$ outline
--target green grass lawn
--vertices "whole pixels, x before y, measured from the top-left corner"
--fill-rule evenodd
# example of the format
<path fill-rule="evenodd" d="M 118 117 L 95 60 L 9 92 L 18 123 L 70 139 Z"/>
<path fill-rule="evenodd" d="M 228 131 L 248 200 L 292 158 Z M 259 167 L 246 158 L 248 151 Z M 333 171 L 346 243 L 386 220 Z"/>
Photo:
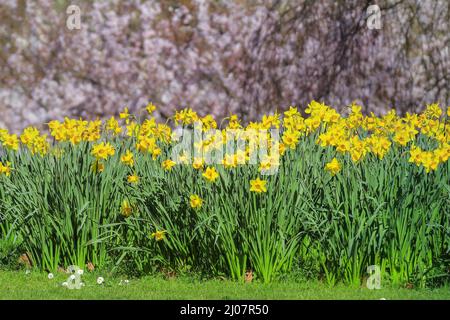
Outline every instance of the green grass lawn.
<path fill-rule="evenodd" d="M 331 288 L 320 282 L 308 281 L 290 281 L 276 282 L 268 285 L 256 282 L 250 283 L 240 283 L 224 280 L 209 280 L 203 281 L 190 277 L 183 277 L 167 280 L 161 277 L 151 276 L 135 279 L 130 279 L 128 284 L 119 284 L 125 277 L 103 275 L 99 274 L 85 274 L 82 279 L 85 284 L 80 290 L 66 288 L 61 284 L 67 279 L 68 275 L 61 273 L 55 274 L 54 279 L 48 279 L 47 274 L 35 271 L 27 274 L 23 271 L 0 271 L 0 299 L 164 299 L 302 299 L 403 299 L 450 299 L 450 289 L 446 287 L 437 289 L 411 289 L 387 287 L 376 290 L 370 290 L 366 288 L 352 288 L 341 285 Z M 104 284 L 98 285 L 96 281 L 98 276 L 102 276 L 105 280 Z"/>

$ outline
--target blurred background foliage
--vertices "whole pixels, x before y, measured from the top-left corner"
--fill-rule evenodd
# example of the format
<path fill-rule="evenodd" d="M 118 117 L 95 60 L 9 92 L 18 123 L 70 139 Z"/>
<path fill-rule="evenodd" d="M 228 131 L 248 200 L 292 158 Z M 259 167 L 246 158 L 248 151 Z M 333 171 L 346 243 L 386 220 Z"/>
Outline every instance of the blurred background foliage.
<path fill-rule="evenodd" d="M 450 105 L 449 85 L 450 81 L 450 3 L 446 0 L 427 1 L 407 0 L 377 1 L 319 1 L 301 0 L 245 1 L 241 0 L 223 1 L 190 0 L 170 1 L 115 0 L 100 1 L 1 0 L 0 8 L 0 126 L 17 132 L 27 125 L 40 126 L 51 119 L 60 119 L 65 116 L 93 118 L 116 114 L 127 105 L 133 113 L 151 101 L 159 106 L 158 117 L 167 118 L 175 108 L 190 107 L 202 114 L 211 113 L 220 118 L 234 112 L 250 121 L 265 112 L 287 109 L 291 105 L 303 107 L 313 99 L 323 101 L 342 111 L 354 100 L 362 104 L 367 112 L 381 113 L 391 108 L 401 112 L 418 111 L 428 103 L 440 102 L 442 106 Z M 72 3 L 81 8 L 81 30 L 69 30 L 66 26 L 67 8 Z M 367 26 L 367 6 L 377 3 L 381 9 L 381 30 L 370 30 Z"/>

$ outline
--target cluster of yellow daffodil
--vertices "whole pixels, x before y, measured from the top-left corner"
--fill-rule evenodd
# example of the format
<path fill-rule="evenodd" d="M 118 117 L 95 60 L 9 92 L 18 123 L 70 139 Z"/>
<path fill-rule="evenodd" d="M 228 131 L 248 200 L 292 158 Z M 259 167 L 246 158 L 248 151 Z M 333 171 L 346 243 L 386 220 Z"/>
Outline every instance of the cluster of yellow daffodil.
<path fill-rule="evenodd" d="M 30 150 L 32 154 L 38 153 L 41 154 L 45 154 L 47 153 L 49 148 L 49 144 L 47 140 L 47 135 L 41 135 L 38 129 L 37 129 L 33 127 L 30 127 L 25 129 L 23 133 L 20 137 L 22 144 L 26 146 Z"/>
<path fill-rule="evenodd" d="M 70 141 L 73 145 L 77 145 L 83 141 L 93 142 L 99 140 L 101 136 L 101 129 L 102 123 L 100 120 L 92 121 L 88 121 L 65 118 L 65 121 L 62 123 L 56 120 L 52 121 L 48 124 L 51 136 L 58 142 Z"/>
<path fill-rule="evenodd" d="M 450 128 L 438 104 L 430 104 L 422 114 L 408 114 L 404 117 L 397 116 L 394 110 L 379 118 L 373 114 L 365 116 L 361 113 L 361 107 L 355 104 L 351 104 L 349 116 L 343 117 L 336 110 L 322 103 L 312 101 L 305 110 L 306 119 L 294 106 L 282 114 L 263 115 L 261 122 L 251 122 L 244 126 L 235 114 L 223 120 L 227 125 L 219 130 L 217 122 L 211 115 L 201 117 L 191 109 L 184 109 L 176 112 L 173 119 L 175 125 L 199 127 L 204 134 L 201 140 L 194 143 L 196 154 L 202 155 L 222 149 L 229 139 L 246 141 L 246 147 L 231 153 L 225 153 L 221 161 L 223 167 L 229 169 L 249 163 L 258 147 L 265 145 L 269 151 L 258 163 L 260 173 L 275 168 L 286 151 L 296 149 L 302 138 L 316 132 L 318 136 L 316 143 L 323 147 L 333 147 L 338 154 L 348 154 L 353 162 L 359 162 L 371 153 L 382 160 L 393 145 L 400 147 L 409 146 L 409 161 L 425 168 L 426 172 L 437 169 L 441 163 L 445 163 L 450 158 Z M 83 141 L 93 143 L 91 154 L 96 158 L 91 168 L 96 172 L 103 171 L 105 161 L 115 154 L 115 146 L 101 138 L 120 135 L 134 139 L 136 152 L 150 154 L 153 160 L 161 156 L 164 148 L 177 142 L 177 137 L 168 124 L 158 123 L 152 114 L 156 108 L 151 102 L 146 108 L 151 117 L 140 122 L 125 108 L 117 121 L 114 116 L 104 123 L 100 120 L 90 121 L 65 118 L 64 122 L 52 121 L 48 124 L 51 137 L 57 142 L 69 142 L 75 146 Z M 18 152 L 20 142 L 34 154 L 44 155 L 57 146 L 51 147 L 46 137 L 32 126 L 24 130 L 20 137 L 5 130 L 0 130 L 0 141 L 4 148 Z M 219 175 L 213 166 L 207 166 L 205 160 L 202 156 L 190 159 L 191 154 L 181 153 L 177 159 L 161 159 L 161 167 L 168 172 L 176 165 L 192 163 L 193 169 L 203 170 L 203 177 L 208 181 L 213 183 L 218 179 Z M 120 158 L 124 165 L 133 167 L 135 160 L 133 150 L 127 150 Z M 335 158 L 325 165 L 325 169 L 334 175 L 340 171 L 342 164 Z M 419 133 L 437 146 L 432 150 L 424 150 L 419 146 L 418 139 Z M 252 191 L 265 192 L 265 185 L 259 180 L 253 180 Z M 129 183 L 138 183 L 139 177 L 133 174 L 128 177 Z M 279 130 L 282 139 L 277 140 L 271 133 L 273 129 Z M 2 165 L 2 173 L 10 172 L 8 165 Z"/>
<path fill-rule="evenodd" d="M 391 111 L 383 117 L 377 117 L 372 114 L 364 117 L 361 112 L 361 107 L 354 104 L 351 107 L 351 113 L 347 118 L 335 117 L 333 121 L 327 121 L 327 113 L 334 114 L 334 111 L 322 104 L 312 103 L 310 108 L 311 118 L 317 117 L 321 122 L 330 123 L 319 137 L 317 143 L 324 147 L 331 146 L 338 152 L 343 154 L 348 153 L 354 162 L 358 162 L 371 152 L 381 160 L 390 149 L 392 144 L 402 147 L 411 144 L 409 152 L 410 156 L 409 161 L 425 168 L 426 172 L 437 169 L 440 164 L 446 162 L 450 156 L 450 127 L 445 119 L 440 119 L 443 112 L 438 104 L 430 104 L 422 114 L 408 114 L 403 118 L 396 115 L 395 111 Z M 435 141 L 438 147 L 433 150 L 424 151 L 416 144 L 419 132 L 424 136 Z M 361 131 L 365 132 L 365 137 L 361 138 Z M 450 116 L 450 109 L 447 109 L 447 116 Z M 333 168 L 338 167 L 335 161 Z"/>
<path fill-rule="evenodd" d="M 291 270 L 294 261 L 309 261 L 320 268 L 316 273 L 331 284 L 343 280 L 356 285 L 366 271 L 360 262 L 362 256 L 369 263 L 380 263 L 392 279 L 423 279 L 423 269 L 440 271 L 448 252 L 450 222 L 445 215 L 450 207 L 447 194 L 450 165 L 450 110 L 431 103 L 422 113 L 401 115 L 392 110 L 383 115 L 363 114 L 362 107 L 353 103 L 340 112 L 322 103 L 313 101 L 302 111 L 293 106 L 280 112 L 264 115 L 257 121 L 247 122 L 233 113 L 220 121 L 211 115 L 203 116 L 188 108 L 179 110 L 163 122 L 157 120 L 155 105 L 151 103 L 134 114 L 127 108 L 106 120 L 63 119 L 50 121 L 45 132 L 30 126 L 18 135 L 0 128 L 0 210 L 12 225 L 20 220 L 24 227 L 15 229 L 38 267 L 57 269 L 59 265 L 92 261 L 100 264 L 125 259 L 141 270 L 155 270 L 161 267 L 184 271 L 187 265 L 203 273 L 206 260 L 212 273 L 229 274 L 238 280 L 249 267 L 264 281 Z M 403 262 L 396 258 L 405 256 L 405 242 L 418 248 Z M 344 238 L 357 245 L 358 250 L 348 253 L 341 245 Z M 68 242 L 59 240 L 73 237 L 75 231 L 80 242 L 74 249 Z M 364 226 L 365 236 L 355 235 L 355 227 Z M 267 268 L 267 256 L 272 260 L 273 270 Z M 124 248 L 122 253 L 108 248 Z M 414 221 L 399 226 L 399 221 Z M 255 243 L 264 250 L 254 250 Z M 327 264 L 323 264 L 322 257 L 327 257 Z"/>
<path fill-rule="evenodd" d="M 16 134 L 9 134 L 7 130 L 5 129 L 0 129 L 0 141 L 5 148 L 10 150 L 17 151 L 19 148 L 19 140 Z"/>

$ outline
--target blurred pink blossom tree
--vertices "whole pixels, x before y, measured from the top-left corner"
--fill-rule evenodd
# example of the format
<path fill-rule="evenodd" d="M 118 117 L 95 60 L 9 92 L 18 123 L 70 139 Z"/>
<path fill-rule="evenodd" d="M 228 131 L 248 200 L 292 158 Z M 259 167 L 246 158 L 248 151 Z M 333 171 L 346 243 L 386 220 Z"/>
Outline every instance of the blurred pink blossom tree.
<path fill-rule="evenodd" d="M 99 1 L 3 0 L 0 4 L 0 127 L 18 130 L 29 124 L 36 125 L 66 116 L 95 118 L 116 114 L 127 105 L 134 113 L 151 101 L 159 106 L 158 115 L 163 118 L 169 117 L 174 108 L 191 107 L 202 114 L 211 113 L 219 117 L 233 112 L 250 119 L 258 118 L 262 112 L 285 109 L 292 105 L 303 107 L 312 99 L 320 100 L 342 111 L 354 100 L 361 102 L 367 111 L 381 112 L 393 107 L 401 112 L 418 110 L 428 103 L 439 102 L 444 106 L 450 105 L 450 64 L 449 60 L 450 34 L 450 4 L 447 0 L 427 1 L 404 0 L 376 1 L 381 9 L 382 26 L 381 30 L 369 30 L 366 11 L 372 1 L 310 1 L 306 0 L 280 1 L 218 1 L 197 0 L 163 1 L 121 0 Z M 68 30 L 66 8 L 73 3 L 81 8 L 81 30 Z"/>

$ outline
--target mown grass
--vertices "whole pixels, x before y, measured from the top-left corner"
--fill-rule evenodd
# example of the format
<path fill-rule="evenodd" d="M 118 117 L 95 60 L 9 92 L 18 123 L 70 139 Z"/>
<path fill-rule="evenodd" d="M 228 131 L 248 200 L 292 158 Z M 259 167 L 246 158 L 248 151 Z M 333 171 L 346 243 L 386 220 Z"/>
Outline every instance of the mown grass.
<path fill-rule="evenodd" d="M 89 299 L 156 299 L 160 300 L 183 299 L 216 299 L 220 300 L 235 299 L 335 299 L 379 299 L 384 298 L 388 300 L 399 299 L 450 299 L 450 288 L 446 287 L 435 289 L 410 289 L 398 287 L 383 287 L 378 290 L 370 290 L 364 287 L 352 287 L 341 285 L 330 287 L 320 281 L 278 281 L 268 284 L 264 284 L 260 282 L 242 283 L 219 279 L 207 280 L 200 280 L 194 277 L 186 276 L 168 279 L 158 276 L 150 276 L 134 279 L 130 279 L 127 285 L 120 285 L 120 281 L 127 278 L 118 276 L 110 276 L 103 274 L 91 273 L 83 275 L 85 286 L 78 290 L 71 290 L 62 286 L 68 275 L 61 273 L 55 274 L 54 278 L 50 280 L 45 273 L 35 272 L 26 275 L 24 271 L 0 271 L 0 299 Z M 96 280 L 99 275 L 105 278 L 104 284 L 98 285 Z"/>

